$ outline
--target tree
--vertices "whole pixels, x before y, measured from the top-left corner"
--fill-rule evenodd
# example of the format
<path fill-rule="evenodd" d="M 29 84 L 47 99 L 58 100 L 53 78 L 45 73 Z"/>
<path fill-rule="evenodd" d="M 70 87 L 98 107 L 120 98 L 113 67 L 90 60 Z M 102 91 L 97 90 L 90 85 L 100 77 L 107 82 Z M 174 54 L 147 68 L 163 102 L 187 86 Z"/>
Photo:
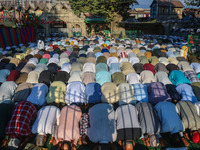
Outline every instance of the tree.
<path fill-rule="evenodd" d="M 72 8 L 76 14 L 85 13 L 91 13 L 91 14 L 100 16 L 105 17 L 108 24 L 114 20 L 115 14 L 118 14 L 122 16 L 124 20 L 128 18 L 129 16 L 128 10 L 130 10 L 130 8 L 129 6 L 133 4 L 137 4 L 137 0 L 69 0 L 70 3 Z"/>
<path fill-rule="evenodd" d="M 190 6 L 194 6 L 199 7 L 200 5 L 200 0 L 185 0 L 185 3 Z"/>

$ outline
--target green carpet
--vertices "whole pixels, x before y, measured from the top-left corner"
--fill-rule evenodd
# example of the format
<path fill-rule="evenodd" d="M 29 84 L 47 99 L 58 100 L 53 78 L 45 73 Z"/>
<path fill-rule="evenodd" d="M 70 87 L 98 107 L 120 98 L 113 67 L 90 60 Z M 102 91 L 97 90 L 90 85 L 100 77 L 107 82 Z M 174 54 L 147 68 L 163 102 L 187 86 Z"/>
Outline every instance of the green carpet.
<path fill-rule="evenodd" d="M 136 142 L 135 140 L 136 144 L 134 148 L 134 150 L 164 150 L 168 147 L 170 147 L 170 145 L 168 145 L 165 147 L 163 147 L 159 146 L 154 148 L 152 147 L 148 147 L 144 146 L 143 142 L 141 141 L 143 140 L 136 140 Z M 200 144 L 196 144 L 191 141 L 187 141 L 191 144 L 188 146 L 188 150 L 200 150 Z M 79 145 L 77 146 L 77 150 L 93 150 L 93 148 L 94 144 L 89 144 L 91 145 L 85 146 Z M 57 147 L 52 145 L 50 145 L 48 144 L 50 139 L 50 136 L 49 136 L 45 146 L 45 148 L 48 148 L 48 150 L 55 150 L 55 149 L 57 150 Z M 118 150 L 123 150 L 122 146 L 121 148 L 116 142 L 117 147 L 118 145 Z"/>
<path fill-rule="evenodd" d="M 152 147 L 148 147 L 144 146 L 143 142 L 140 139 L 135 141 L 136 145 L 135 144 L 134 150 L 164 150 L 168 147 L 172 147 L 169 145 L 168 145 L 165 147 L 163 147 L 159 146 L 154 148 Z M 57 150 L 57 146 L 53 146 L 52 144 L 48 144 L 51 138 L 51 137 L 49 134 L 47 137 L 47 140 L 43 148 L 45 148 L 49 150 Z M 188 146 L 188 150 L 200 150 L 200 143 L 198 144 L 193 143 L 192 141 L 187 141 L 191 144 Z M 94 144 L 91 144 L 86 146 L 80 145 L 77 146 L 77 150 L 93 150 L 93 148 Z M 119 150 L 123 150 L 122 146 L 121 148 L 116 142 L 115 144 L 117 145 L 118 149 Z M 6 148 L 1 148 L 0 150 L 8 150 L 8 148 L 4 147 Z M 33 150 L 42 150 L 42 148 L 40 149 L 41 148 L 37 148 Z M 22 148 L 17 149 L 19 150 L 23 150 L 25 148 L 20 147 Z M 33 141 L 30 141 L 30 143 L 35 143 L 34 139 Z"/>

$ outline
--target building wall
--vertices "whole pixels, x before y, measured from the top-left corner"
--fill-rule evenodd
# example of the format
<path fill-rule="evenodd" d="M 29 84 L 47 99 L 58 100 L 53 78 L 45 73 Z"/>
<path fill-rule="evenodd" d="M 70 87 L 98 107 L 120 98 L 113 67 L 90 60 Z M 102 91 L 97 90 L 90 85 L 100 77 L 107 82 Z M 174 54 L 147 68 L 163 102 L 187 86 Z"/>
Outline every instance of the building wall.
<path fill-rule="evenodd" d="M 152 6 L 150 10 L 150 17 L 152 18 L 156 18 L 158 14 L 156 13 L 158 12 L 157 7 L 157 3 L 153 3 L 155 4 L 152 4 Z"/>
<path fill-rule="evenodd" d="M 195 12 L 195 16 L 196 18 L 200 18 L 200 9 L 196 11 Z"/>
<path fill-rule="evenodd" d="M 172 8 L 172 12 L 170 14 L 170 9 L 167 7 L 159 7 L 158 10 L 158 14 L 157 18 L 160 19 L 182 19 L 182 12 L 183 12 L 182 8 Z"/>
<path fill-rule="evenodd" d="M 67 27 L 65 28 L 59 28 L 51 29 L 49 24 L 44 24 L 40 25 L 43 26 L 44 30 L 40 30 L 40 31 L 44 31 L 47 36 L 51 35 L 50 34 L 50 32 L 58 31 L 63 32 L 68 32 L 69 36 L 72 36 L 73 34 L 73 28 L 75 25 L 79 25 L 81 29 L 83 37 L 84 36 L 86 35 L 86 25 L 84 21 L 85 17 L 82 13 L 80 16 L 75 15 L 73 11 L 70 6 L 69 2 L 67 1 L 55 1 L 57 0 L 46 1 L 45 5 L 43 9 L 37 8 L 39 7 L 33 7 L 37 9 L 36 10 L 31 7 L 35 4 L 32 2 L 37 1 L 38 3 L 40 2 L 44 2 L 44 0 L 43 1 L 35 0 L 29 0 L 27 1 L 22 1 L 24 2 L 28 2 L 30 7 L 28 8 L 30 9 L 25 10 L 25 3 L 19 5 L 22 7 L 22 11 L 28 13 L 36 13 L 36 11 L 40 10 L 43 12 L 41 16 L 43 18 L 41 19 L 50 20 L 59 20 L 63 21 L 67 23 Z M 12 7 L 13 12 L 15 10 L 16 18 L 19 18 L 19 12 L 17 12 L 18 2 L 15 9 L 13 8 Z M 22 2 L 21 0 L 20 3 Z M 5 11 L 5 8 L 4 9 Z"/>

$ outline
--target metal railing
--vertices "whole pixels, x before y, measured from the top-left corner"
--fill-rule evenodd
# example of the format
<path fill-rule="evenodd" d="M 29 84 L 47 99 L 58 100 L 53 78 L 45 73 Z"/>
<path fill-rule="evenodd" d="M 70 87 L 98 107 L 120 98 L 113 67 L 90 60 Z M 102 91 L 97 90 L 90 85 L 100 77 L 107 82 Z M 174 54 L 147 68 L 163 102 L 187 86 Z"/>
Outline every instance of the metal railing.
<path fill-rule="evenodd" d="M 108 38 L 108 37 L 121 38 L 134 38 L 132 37 L 137 38 L 141 37 L 142 33 L 141 30 L 131 30 L 117 31 L 104 30 L 103 32 L 105 37 Z"/>

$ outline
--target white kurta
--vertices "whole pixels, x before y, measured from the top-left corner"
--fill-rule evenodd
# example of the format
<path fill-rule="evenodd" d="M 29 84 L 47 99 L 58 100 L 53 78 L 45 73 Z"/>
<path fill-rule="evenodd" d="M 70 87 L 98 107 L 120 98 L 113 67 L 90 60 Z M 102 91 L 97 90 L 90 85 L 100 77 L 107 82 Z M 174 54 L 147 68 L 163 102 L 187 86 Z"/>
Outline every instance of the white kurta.
<path fill-rule="evenodd" d="M 37 133 L 42 135 L 51 134 L 52 134 L 54 137 L 56 133 L 54 132 L 57 130 L 55 130 L 59 124 L 60 110 L 60 109 L 55 106 L 47 106 L 43 107 L 39 110 L 37 114 L 37 118 L 34 123 L 32 127 L 32 133 L 36 134 Z"/>

